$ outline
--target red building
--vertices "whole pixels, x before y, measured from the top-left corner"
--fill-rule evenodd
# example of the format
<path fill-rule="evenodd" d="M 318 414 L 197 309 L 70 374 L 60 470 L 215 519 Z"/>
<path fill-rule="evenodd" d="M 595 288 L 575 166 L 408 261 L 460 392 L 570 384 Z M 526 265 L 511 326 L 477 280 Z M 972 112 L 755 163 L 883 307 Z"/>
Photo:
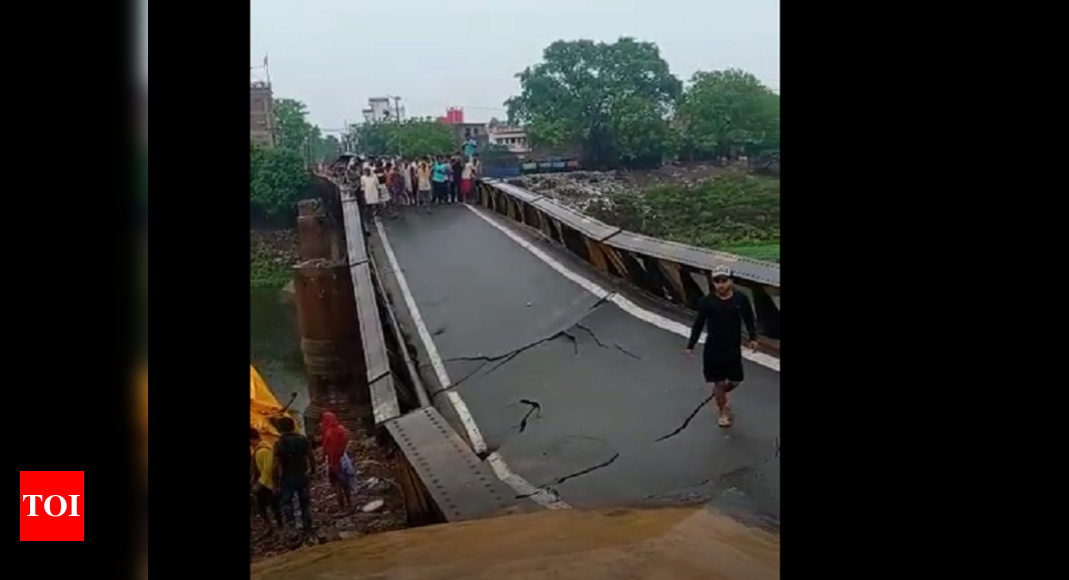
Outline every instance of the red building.
<path fill-rule="evenodd" d="M 451 107 L 447 109 L 445 117 L 439 117 L 437 121 L 447 124 L 453 125 L 464 124 L 464 113 L 462 108 L 455 107 Z"/>

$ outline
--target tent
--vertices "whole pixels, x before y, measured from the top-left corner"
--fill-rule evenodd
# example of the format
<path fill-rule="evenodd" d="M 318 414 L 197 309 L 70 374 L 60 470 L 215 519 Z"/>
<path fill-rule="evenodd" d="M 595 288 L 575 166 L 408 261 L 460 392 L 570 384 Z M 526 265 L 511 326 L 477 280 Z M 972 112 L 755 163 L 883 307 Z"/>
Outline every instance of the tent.
<path fill-rule="evenodd" d="M 250 364 L 250 404 L 251 416 L 250 425 L 258 430 L 264 440 L 273 444 L 280 436 L 275 426 L 271 423 L 270 419 L 285 416 L 297 420 L 288 410 L 284 412 L 284 407 L 275 396 L 262 377 L 254 367 Z"/>

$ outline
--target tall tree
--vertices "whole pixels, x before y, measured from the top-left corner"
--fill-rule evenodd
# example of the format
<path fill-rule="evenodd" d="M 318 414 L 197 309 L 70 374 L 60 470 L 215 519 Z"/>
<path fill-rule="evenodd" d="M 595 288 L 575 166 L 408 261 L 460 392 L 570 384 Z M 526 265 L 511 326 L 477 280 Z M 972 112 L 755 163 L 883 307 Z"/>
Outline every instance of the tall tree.
<path fill-rule="evenodd" d="M 298 152 L 288 149 L 262 149 L 254 143 L 250 143 L 250 205 L 251 213 L 270 220 L 289 220 L 296 214 L 296 203 L 309 187 L 312 178 Z"/>
<path fill-rule="evenodd" d="M 684 147 L 697 156 L 724 155 L 746 152 L 762 152 L 779 147 L 779 97 L 750 73 L 735 68 L 722 71 L 699 72 L 694 75 L 680 104 L 677 119 Z"/>
<path fill-rule="evenodd" d="M 306 147 L 308 141 L 313 138 L 314 128 L 307 120 L 308 111 L 306 105 L 298 100 L 286 98 L 280 98 L 274 101 L 274 107 L 276 146 L 283 149 L 287 149 L 300 152 Z"/>
<path fill-rule="evenodd" d="M 563 146 L 581 144 L 588 161 L 594 165 L 637 164 L 660 159 L 669 146 L 667 118 L 682 90 L 682 83 L 673 76 L 655 44 L 624 37 L 613 43 L 598 43 L 588 40 L 554 42 L 543 51 L 543 61 L 518 73 L 522 92 L 506 102 L 510 121 L 524 124 L 533 145 Z"/>
<path fill-rule="evenodd" d="M 457 149 L 456 135 L 448 126 L 436 120 L 412 118 L 399 123 L 393 122 L 366 123 L 354 127 L 352 131 L 357 140 L 357 147 L 361 152 L 371 155 L 403 155 L 407 157 L 420 157 L 450 153 Z"/>

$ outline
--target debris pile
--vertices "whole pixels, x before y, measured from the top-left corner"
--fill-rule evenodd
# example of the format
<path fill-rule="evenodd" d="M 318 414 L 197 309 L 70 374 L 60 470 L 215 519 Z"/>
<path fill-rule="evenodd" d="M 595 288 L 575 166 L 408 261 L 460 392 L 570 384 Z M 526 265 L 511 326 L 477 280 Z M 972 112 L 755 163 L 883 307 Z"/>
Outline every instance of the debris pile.
<path fill-rule="evenodd" d="M 253 504 L 250 516 L 250 537 L 251 561 L 256 561 L 307 546 L 364 535 L 399 529 L 406 527 L 406 517 L 400 489 L 393 479 L 397 460 L 375 442 L 373 438 L 351 440 L 347 449 L 358 473 L 352 496 L 352 508 L 342 511 L 327 479 L 321 449 L 316 451 L 319 471 L 310 488 L 314 530 L 310 534 L 289 528 L 284 531 L 271 530 L 258 515 Z M 294 499 L 294 513 L 299 523 L 300 519 L 299 507 Z"/>
<path fill-rule="evenodd" d="M 603 209 L 612 209 L 614 197 L 625 195 L 642 195 L 645 190 L 654 187 L 670 185 L 690 187 L 710 179 L 731 169 L 712 164 L 689 164 L 685 165 L 667 165 L 654 170 L 579 171 L 563 173 L 534 174 L 508 179 L 508 183 L 547 197 L 578 211 L 583 212 L 593 205 Z"/>
<path fill-rule="evenodd" d="M 619 178 L 616 171 L 577 171 L 566 173 L 535 174 L 510 179 L 509 183 L 538 194 L 543 195 L 577 211 L 585 211 L 590 204 L 596 201 L 603 202 L 615 196 L 628 193 L 629 189 L 626 181 Z"/>

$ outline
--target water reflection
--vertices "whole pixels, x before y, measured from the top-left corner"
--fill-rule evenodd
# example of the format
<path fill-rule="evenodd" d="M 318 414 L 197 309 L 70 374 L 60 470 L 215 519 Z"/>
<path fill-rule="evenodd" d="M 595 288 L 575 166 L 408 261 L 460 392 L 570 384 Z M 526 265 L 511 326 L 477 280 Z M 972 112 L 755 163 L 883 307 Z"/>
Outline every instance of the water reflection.
<path fill-rule="evenodd" d="M 292 296 L 276 289 L 252 289 L 250 293 L 250 361 L 262 375 L 282 403 L 288 402 L 293 392 L 298 393 L 293 409 L 301 414 L 308 403 L 308 399 L 298 332 L 295 306 Z"/>

